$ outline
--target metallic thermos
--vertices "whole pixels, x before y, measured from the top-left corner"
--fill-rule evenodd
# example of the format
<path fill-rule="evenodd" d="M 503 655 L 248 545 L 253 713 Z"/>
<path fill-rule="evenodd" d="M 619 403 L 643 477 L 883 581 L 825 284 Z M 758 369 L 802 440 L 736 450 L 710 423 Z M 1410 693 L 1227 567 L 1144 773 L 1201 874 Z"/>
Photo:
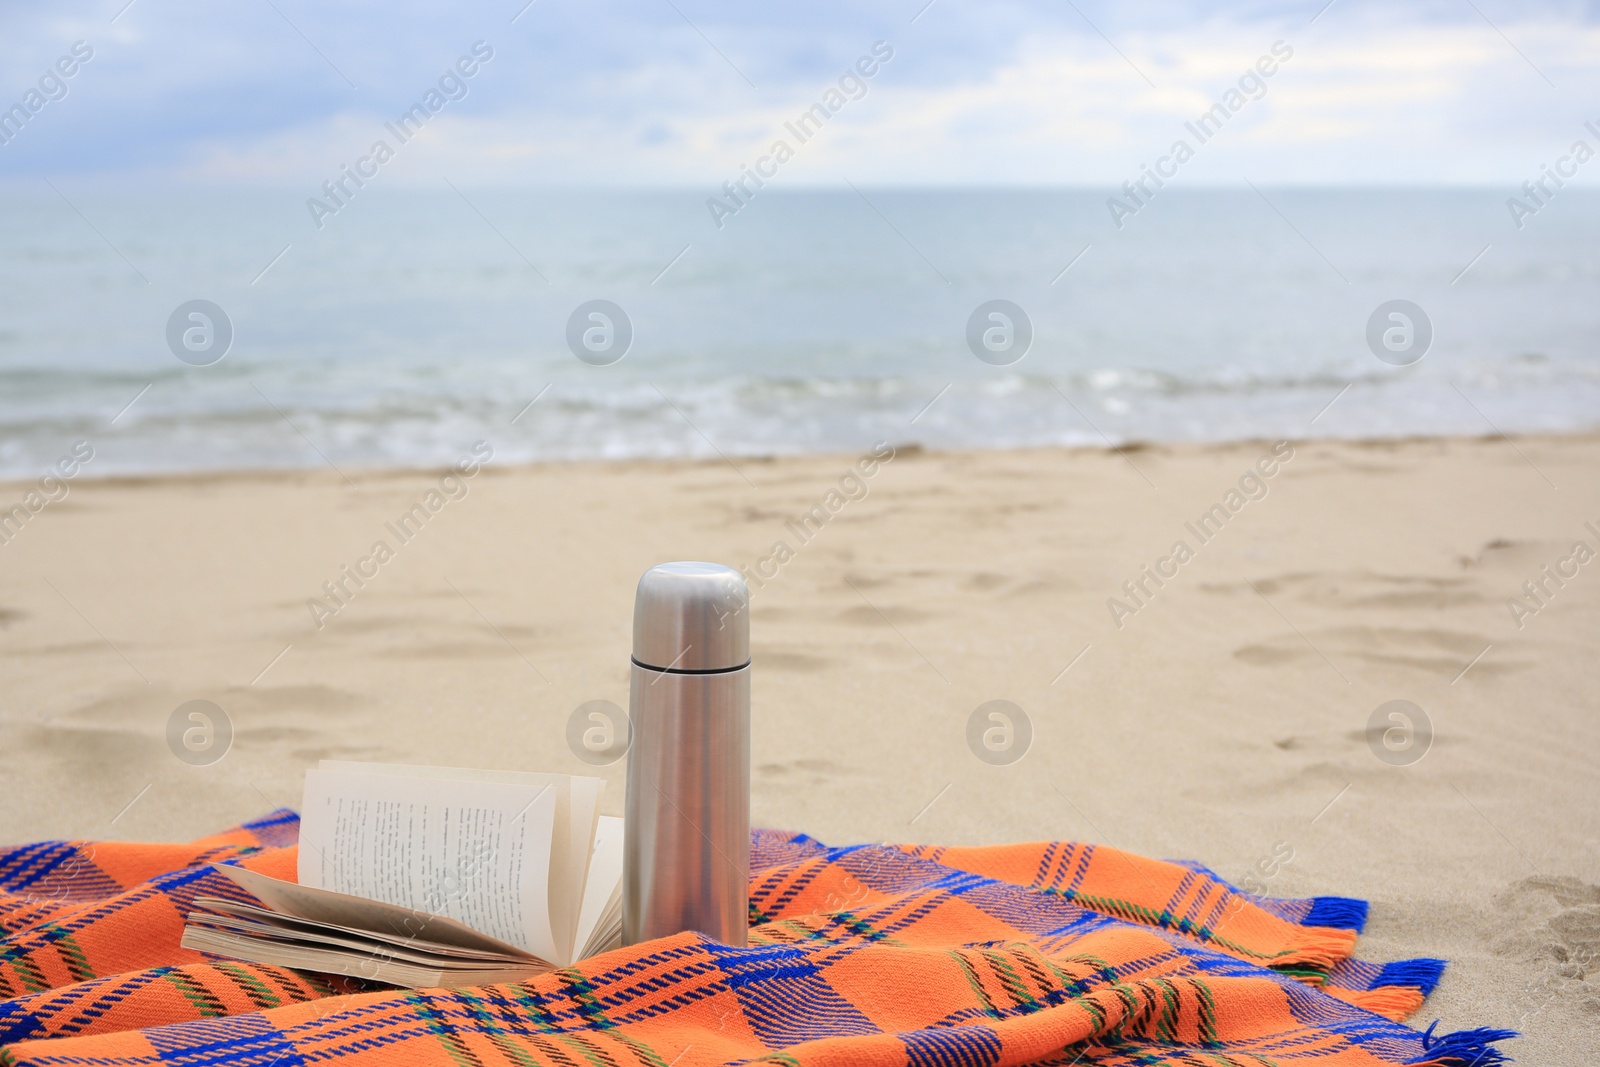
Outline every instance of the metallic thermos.
<path fill-rule="evenodd" d="M 749 788 L 750 670 L 748 589 L 740 573 L 724 565 L 675 561 L 650 568 L 639 581 L 635 603 L 630 711 L 632 737 L 627 772 L 623 899 L 623 942 L 628 945 L 695 930 L 727 945 L 746 946 L 749 855 Z"/>

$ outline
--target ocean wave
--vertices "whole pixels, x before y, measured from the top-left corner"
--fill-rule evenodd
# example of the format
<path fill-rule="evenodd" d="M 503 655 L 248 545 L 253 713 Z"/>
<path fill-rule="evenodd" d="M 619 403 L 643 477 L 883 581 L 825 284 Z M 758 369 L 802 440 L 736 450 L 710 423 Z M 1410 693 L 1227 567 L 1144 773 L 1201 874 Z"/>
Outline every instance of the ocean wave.
<path fill-rule="evenodd" d="M 476 439 L 486 439 L 506 461 L 745 456 L 857 450 L 879 439 L 938 448 L 1105 445 L 1139 441 L 1203 441 L 1271 436 L 1385 436 L 1589 430 L 1600 426 L 1600 376 L 1591 369 L 1535 360 L 1446 374 L 1177 375 L 1106 367 L 1067 375 L 1006 374 L 960 379 L 889 377 L 619 381 L 607 388 L 582 382 L 465 382 L 452 376 L 428 391 L 392 381 L 381 390 L 351 392 L 265 375 L 193 386 L 191 379 L 114 372 L 28 380 L 26 404 L 9 387 L 0 406 L 0 475 L 25 478 L 73 439 L 95 441 L 100 473 L 229 468 L 424 466 L 445 461 Z M 0 384 L 15 385 L 16 372 L 0 372 Z"/>

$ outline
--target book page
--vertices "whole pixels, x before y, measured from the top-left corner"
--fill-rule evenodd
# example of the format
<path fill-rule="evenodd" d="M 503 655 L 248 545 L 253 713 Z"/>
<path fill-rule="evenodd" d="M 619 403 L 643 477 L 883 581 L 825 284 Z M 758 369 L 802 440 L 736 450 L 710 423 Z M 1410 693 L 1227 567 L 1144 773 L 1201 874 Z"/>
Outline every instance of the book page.
<path fill-rule="evenodd" d="M 187 921 L 189 927 L 245 936 L 287 945 L 304 945 L 334 951 L 346 952 L 358 959 L 364 957 L 462 969 L 503 969 L 509 965 L 537 966 L 532 957 L 517 954 L 485 959 L 460 955 L 456 949 L 446 947 L 435 949 L 429 941 L 378 941 L 360 932 L 342 932 L 263 911 L 261 919 L 239 917 L 226 914 L 191 913 Z"/>
<path fill-rule="evenodd" d="M 573 777 L 572 831 L 577 845 L 570 853 L 576 866 L 568 877 L 573 890 L 570 935 L 568 955 L 563 965 L 574 963 L 583 956 L 583 919 L 589 896 L 589 882 L 593 875 L 595 847 L 601 819 L 599 812 L 601 795 L 606 783 L 603 779 L 587 777 Z M 620 831 L 617 835 L 619 863 L 621 858 Z M 617 878 L 620 884 L 620 866 Z"/>
<path fill-rule="evenodd" d="M 269 907 L 260 907 L 214 897 L 196 896 L 193 906 L 202 910 L 189 912 L 186 922 L 209 923 L 223 916 L 299 932 L 356 937 L 372 946 L 408 948 L 449 955 L 460 960 L 499 961 L 533 959 L 531 955 L 445 917 L 419 913 L 401 907 L 277 880 L 233 865 L 216 863 L 212 866 Z"/>
<path fill-rule="evenodd" d="M 610 927 L 620 918 L 619 912 L 624 853 L 623 844 L 623 818 L 599 816 L 596 829 L 582 908 L 578 924 L 575 957 L 579 959 L 592 955 L 596 948 L 597 932 L 603 941 L 612 931 L 596 929 L 604 922 Z"/>
<path fill-rule="evenodd" d="M 345 773 L 380 774 L 409 778 L 471 783 L 486 782 L 554 788 L 557 792 L 549 869 L 547 921 L 558 953 L 550 960 L 564 966 L 577 960 L 582 942 L 576 937 L 600 800 L 606 782 L 600 778 L 536 772 L 504 771 L 324 760 L 319 762 L 319 770 Z"/>
<path fill-rule="evenodd" d="M 448 917 L 555 964 L 565 956 L 551 929 L 549 896 L 552 838 L 556 826 L 557 787 L 495 782 L 419 778 L 321 768 L 307 772 L 297 872 L 302 885 L 358 896 Z"/>
<path fill-rule="evenodd" d="M 519 981 L 548 970 L 548 966 L 534 963 L 497 968 L 421 965 L 396 958 L 364 956 L 337 949 L 265 939 L 207 927 L 187 926 L 180 943 L 184 948 L 277 966 L 341 974 L 414 988 L 452 987 L 457 988 Z"/>

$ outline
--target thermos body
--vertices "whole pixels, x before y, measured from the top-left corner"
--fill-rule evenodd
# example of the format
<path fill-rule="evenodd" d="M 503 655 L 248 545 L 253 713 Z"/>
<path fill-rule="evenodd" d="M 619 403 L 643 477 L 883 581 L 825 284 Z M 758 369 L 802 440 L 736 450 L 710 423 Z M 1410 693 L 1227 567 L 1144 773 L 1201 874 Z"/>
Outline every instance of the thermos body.
<path fill-rule="evenodd" d="M 628 759 L 624 833 L 623 940 L 632 944 L 695 930 L 727 945 L 747 944 L 749 855 L 750 676 L 748 590 L 738 572 L 717 564 L 682 562 L 655 566 L 641 578 L 636 600 L 630 706 L 631 744 Z"/>
<path fill-rule="evenodd" d="M 632 742 L 629 755 L 625 830 L 624 943 L 631 944 L 694 929 L 724 944 L 746 945 L 749 856 L 749 666 L 719 674 L 672 674 L 635 664 L 632 669 L 631 700 Z"/>

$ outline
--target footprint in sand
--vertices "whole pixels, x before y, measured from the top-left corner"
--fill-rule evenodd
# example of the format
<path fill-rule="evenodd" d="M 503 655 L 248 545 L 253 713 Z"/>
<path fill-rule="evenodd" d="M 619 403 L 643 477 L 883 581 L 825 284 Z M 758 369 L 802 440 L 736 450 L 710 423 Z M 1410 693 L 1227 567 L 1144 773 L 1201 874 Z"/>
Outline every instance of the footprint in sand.
<path fill-rule="evenodd" d="M 1537 974 L 1524 990 L 1522 1010 L 1527 1017 L 1553 1009 L 1577 1012 L 1591 1019 L 1600 1017 L 1600 887 L 1569 876 L 1539 876 L 1520 880 L 1498 895 L 1495 902 L 1503 935 L 1493 945 L 1497 954 L 1533 964 Z"/>

